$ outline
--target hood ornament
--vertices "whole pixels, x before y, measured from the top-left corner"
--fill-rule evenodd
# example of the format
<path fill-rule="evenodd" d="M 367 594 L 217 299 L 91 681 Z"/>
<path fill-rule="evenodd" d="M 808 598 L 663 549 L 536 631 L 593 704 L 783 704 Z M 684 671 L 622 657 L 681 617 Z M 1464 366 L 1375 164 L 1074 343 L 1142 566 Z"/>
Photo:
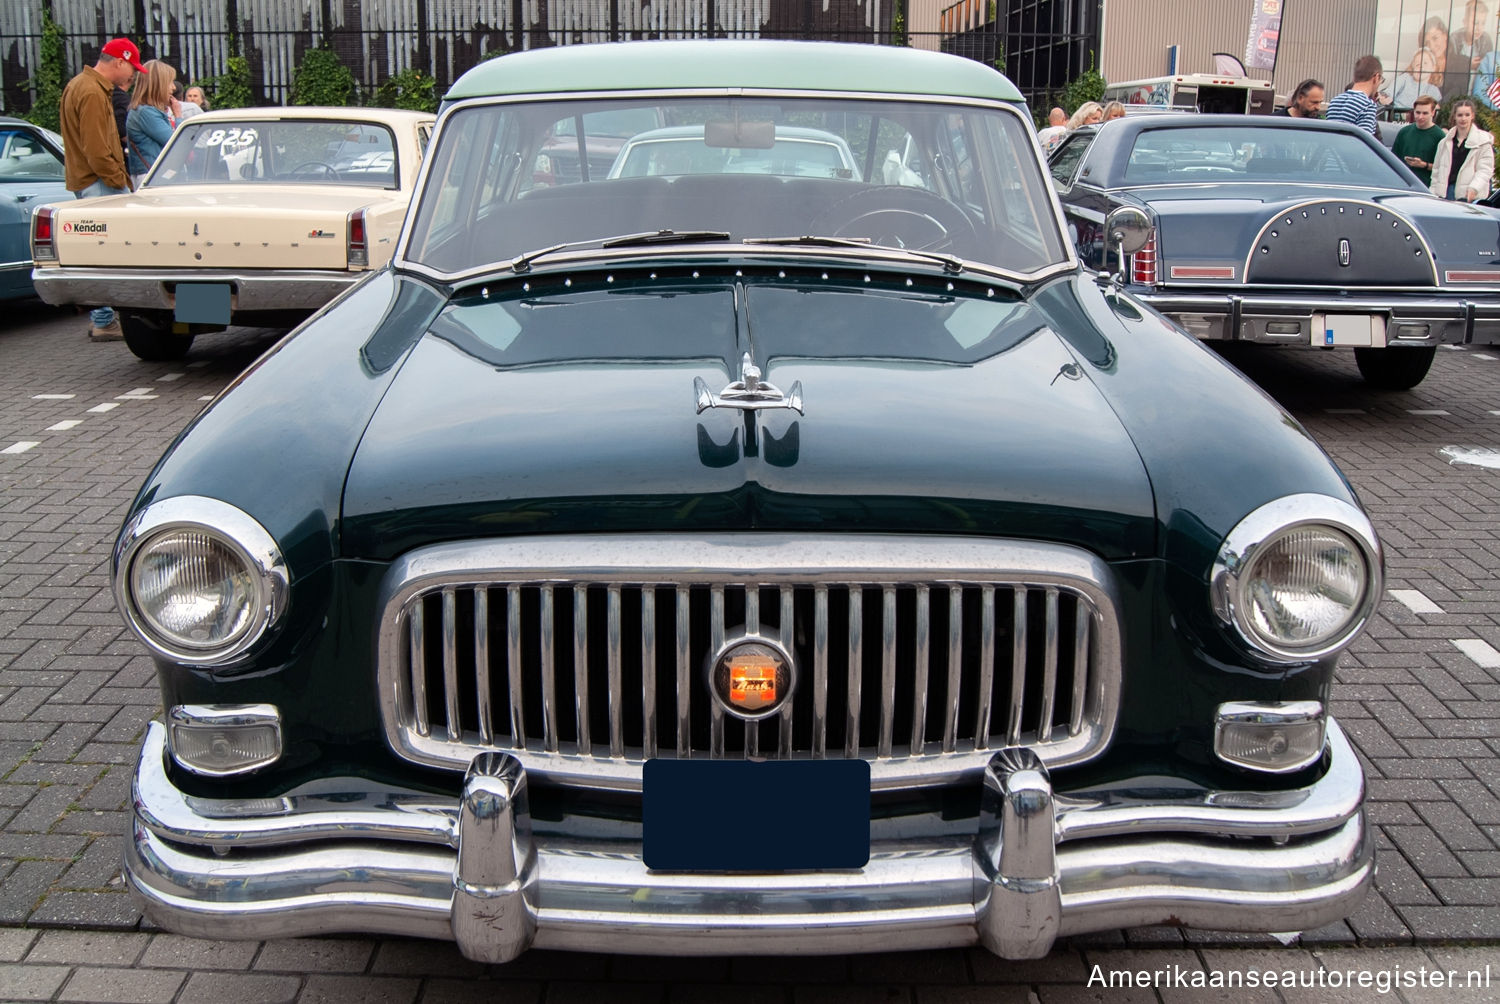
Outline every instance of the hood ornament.
<path fill-rule="evenodd" d="M 731 408 L 749 412 L 770 409 L 791 409 L 803 416 L 802 388 L 800 381 L 793 382 L 789 393 L 784 394 L 778 387 L 761 380 L 761 370 L 754 364 L 750 352 L 745 352 L 741 360 L 740 379 L 730 383 L 715 396 L 702 378 L 695 378 L 694 385 L 697 414 L 711 408 Z"/>

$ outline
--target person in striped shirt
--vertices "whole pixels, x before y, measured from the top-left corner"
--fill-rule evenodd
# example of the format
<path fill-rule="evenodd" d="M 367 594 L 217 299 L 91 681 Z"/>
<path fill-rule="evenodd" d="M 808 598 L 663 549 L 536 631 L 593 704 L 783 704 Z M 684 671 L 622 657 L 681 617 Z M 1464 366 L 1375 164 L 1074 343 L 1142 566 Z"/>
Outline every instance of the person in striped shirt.
<path fill-rule="evenodd" d="M 1379 106 L 1390 101 L 1390 97 L 1379 90 L 1384 79 L 1382 65 L 1377 56 L 1367 55 L 1359 58 L 1354 67 L 1353 82 L 1348 89 L 1330 100 L 1325 116 L 1326 120 L 1346 122 L 1364 130 L 1374 136 L 1378 136 L 1376 120 Z"/>

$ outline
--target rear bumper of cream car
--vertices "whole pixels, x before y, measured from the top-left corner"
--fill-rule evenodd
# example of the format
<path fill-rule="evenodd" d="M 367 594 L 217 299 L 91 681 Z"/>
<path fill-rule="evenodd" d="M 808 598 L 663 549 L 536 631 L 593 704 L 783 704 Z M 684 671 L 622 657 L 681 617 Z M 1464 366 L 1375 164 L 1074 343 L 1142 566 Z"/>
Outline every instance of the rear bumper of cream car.
<path fill-rule="evenodd" d="M 39 298 L 53 305 L 74 304 L 144 310 L 172 310 L 176 302 L 175 290 L 179 283 L 229 283 L 233 312 L 316 311 L 365 276 L 366 271 L 174 269 L 78 267 L 38 267 L 31 274 Z"/>
<path fill-rule="evenodd" d="M 657 954 L 818 954 L 922 949 L 978 943 L 1009 959 L 1043 956 L 1060 935 L 1171 922 L 1222 930 L 1295 931 L 1316 928 L 1351 913 L 1374 876 L 1373 839 L 1363 820 L 1363 776 L 1349 742 L 1330 720 L 1325 775 L 1307 787 L 1270 792 L 1206 791 L 1155 778 L 1088 792 L 1054 793 L 1045 766 L 1024 748 L 1000 751 L 986 769 L 978 832 L 907 840 L 874 820 L 869 864 L 858 870 L 771 874 L 663 874 L 644 867 L 638 841 L 533 836 L 525 774 L 518 760 L 503 753 L 481 753 L 470 767 L 461 798 L 375 788 L 356 779 L 271 799 L 217 800 L 186 796 L 168 778 L 163 726 L 151 725 L 135 780 L 133 819 L 125 856 L 126 880 L 151 921 L 174 931 L 210 938 L 259 938 L 356 931 L 450 938 L 472 959 L 506 962 L 530 947 Z"/>

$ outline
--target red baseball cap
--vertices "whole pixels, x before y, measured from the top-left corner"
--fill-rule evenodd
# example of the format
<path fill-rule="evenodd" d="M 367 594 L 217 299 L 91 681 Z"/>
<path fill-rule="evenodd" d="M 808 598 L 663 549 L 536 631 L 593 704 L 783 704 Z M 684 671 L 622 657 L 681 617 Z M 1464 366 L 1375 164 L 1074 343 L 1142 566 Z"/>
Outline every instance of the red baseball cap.
<path fill-rule="evenodd" d="M 145 72 L 139 58 L 139 48 L 130 40 L 122 38 L 117 38 L 110 41 L 102 48 L 101 53 L 130 63 L 137 71 Z"/>

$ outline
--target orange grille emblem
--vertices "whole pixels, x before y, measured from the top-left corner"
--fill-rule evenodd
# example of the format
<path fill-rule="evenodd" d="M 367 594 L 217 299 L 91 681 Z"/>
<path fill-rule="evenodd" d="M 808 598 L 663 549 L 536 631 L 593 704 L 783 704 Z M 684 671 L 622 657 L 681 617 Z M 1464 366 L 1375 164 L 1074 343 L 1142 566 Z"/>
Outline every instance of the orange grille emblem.
<path fill-rule="evenodd" d="M 773 658 L 756 654 L 733 655 L 728 664 L 729 674 L 729 703 L 748 712 L 775 704 L 777 699 L 777 680 L 778 662 Z"/>

